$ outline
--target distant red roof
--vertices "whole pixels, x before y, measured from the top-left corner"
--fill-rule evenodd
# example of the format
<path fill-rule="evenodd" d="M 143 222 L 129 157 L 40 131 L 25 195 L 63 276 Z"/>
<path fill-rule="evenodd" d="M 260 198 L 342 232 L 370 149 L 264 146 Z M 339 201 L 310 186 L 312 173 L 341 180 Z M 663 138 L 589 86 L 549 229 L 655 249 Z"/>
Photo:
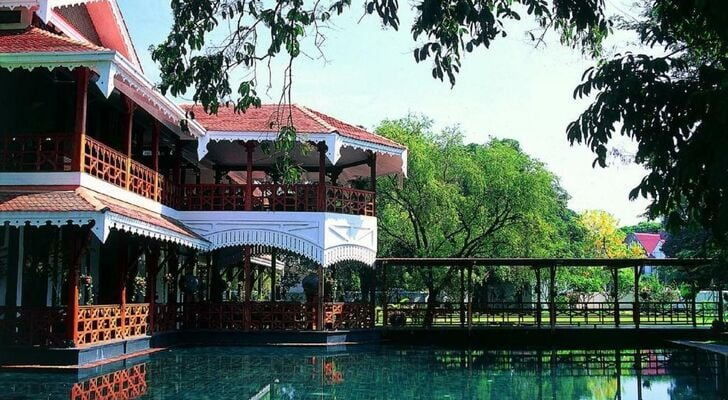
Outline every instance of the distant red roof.
<path fill-rule="evenodd" d="M 32 27 L 22 30 L 12 30 L 4 31 L 0 30 L 0 53 L 68 53 L 110 51 L 110 50 L 93 44 L 72 39 L 59 35 L 34 27 Z"/>
<path fill-rule="evenodd" d="M 661 234 L 657 233 L 635 233 L 633 234 L 640 244 L 645 250 L 648 256 L 652 255 L 652 254 L 662 239 Z"/>
<path fill-rule="evenodd" d="M 342 136 L 377 144 L 400 148 L 405 147 L 391 140 L 342 121 L 322 113 L 299 105 L 281 106 L 274 104 L 265 104 L 258 108 L 251 107 L 244 113 L 236 113 L 232 107 L 220 107 L 216 115 L 205 113 L 201 106 L 183 105 L 183 109 L 194 112 L 195 120 L 207 129 L 211 131 L 244 132 L 262 132 L 267 133 L 278 132 L 280 125 L 285 124 L 290 110 L 294 126 L 297 131 L 304 134 L 337 133 Z"/>
<path fill-rule="evenodd" d="M 157 226 L 193 238 L 201 240 L 200 236 L 186 228 L 179 222 L 171 218 L 149 211 L 138 206 L 117 200 L 110 197 L 84 188 L 62 189 L 47 187 L 36 188 L 18 187 L 2 187 L 0 191 L 0 212 L 76 212 L 80 211 L 97 212 L 107 211 Z"/>

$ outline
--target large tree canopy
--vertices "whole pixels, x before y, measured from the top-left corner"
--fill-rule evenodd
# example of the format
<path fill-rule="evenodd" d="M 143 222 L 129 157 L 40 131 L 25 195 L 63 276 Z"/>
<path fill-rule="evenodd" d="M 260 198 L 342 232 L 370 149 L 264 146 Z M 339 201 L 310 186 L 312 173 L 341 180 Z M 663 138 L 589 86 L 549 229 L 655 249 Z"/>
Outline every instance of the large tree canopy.
<path fill-rule="evenodd" d="M 462 134 L 454 128 L 433 133 L 429 120 L 411 117 L 403 120 L 386 121 L 377 129 L 378 133 L 404 144 L 409 148 L 409 178 L 401 184 L 393 177 L 378 179 L 378 214 L 380 254 L 386 256 L 415 257 L 522 257 L 572 256 L 581 251 L 580 240 L 584 233 L 577 225 L 577 216 L 566 207 L 567 194 L 559 187 L 556 177 L 539 162 L 523 152 L 516 141 L 493 139 L 486 144 L 464 144 Z M 431 322 L 431 312 L 440 294 L 448 293 L 452 296 L 457 292 L 454 278 L 458 272 L 463 280 L 463 270 L 455 267 L 440 268 L 398 269 L 398 276 L 389 278 L 399 286 L 428 291 L 428 312 L 424 324 Z M 492 272 L 520 287 L 532 280 L 532 273 L 526 269 L 496 268 L 487 269 L 479 268 L 475 279 L 480 282 Z"/>

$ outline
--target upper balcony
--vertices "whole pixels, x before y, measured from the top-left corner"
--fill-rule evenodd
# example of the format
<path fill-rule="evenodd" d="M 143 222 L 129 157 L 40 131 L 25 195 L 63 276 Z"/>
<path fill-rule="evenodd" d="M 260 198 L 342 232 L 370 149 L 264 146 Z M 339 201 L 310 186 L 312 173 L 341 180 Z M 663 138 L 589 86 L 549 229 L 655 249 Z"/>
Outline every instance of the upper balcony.
<path fill-rule="evenodd" d="M 73 164 L 74 133 L 62 134 L 21 134 L 3 137 L 0 143 L 0 172 L 61 172 L 82 171 L 101 180 L 181 211 L 264 211 L 331 212 L 355 215 L 375 216 L 375 192 L 326 184 L 322 188 L 317 182 L 299 184 L 253 183 L 249 191 L 248 184 L 200 183 L 177 184 L 162 174 L 89 136 L 83 140 L 83 160 L 78 170 Z"/>

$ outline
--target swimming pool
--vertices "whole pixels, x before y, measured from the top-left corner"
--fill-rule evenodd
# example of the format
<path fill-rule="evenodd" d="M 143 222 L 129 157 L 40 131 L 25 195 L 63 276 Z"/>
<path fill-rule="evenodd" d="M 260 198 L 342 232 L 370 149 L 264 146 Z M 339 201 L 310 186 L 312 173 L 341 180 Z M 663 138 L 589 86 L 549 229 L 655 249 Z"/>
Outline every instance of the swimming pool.
<path fill-rule="evenodd" d="M 170 399 L 615 399 L 712 399 L 728 397 L 727 361 L 725 357 L 697 350 L 682 348 L 664 349 L 556 350 L 472 350 L 394 346 L 380 345 L 333 349 L 282 347 L 204 347 L 164 350 L 126 364 L 117 369 L 79 379 L 60 374 L 16 373 L 0 373 L 0 399 L 45 399 L 92 398 L 106 394 L 114 398 L 124 395 L 131 398 Z"/>

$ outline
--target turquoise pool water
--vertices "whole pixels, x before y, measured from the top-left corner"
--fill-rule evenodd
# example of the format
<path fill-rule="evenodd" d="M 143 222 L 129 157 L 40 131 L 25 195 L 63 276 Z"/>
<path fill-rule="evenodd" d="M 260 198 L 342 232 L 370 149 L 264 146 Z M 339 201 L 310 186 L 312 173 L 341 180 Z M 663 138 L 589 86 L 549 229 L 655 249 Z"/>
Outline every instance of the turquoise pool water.
<path fill-rule="evenodd" d="M 374 346 L 333 350 L 281 347 L 217 347 L 183 348 L 161 351 L 141 360 L 79 379 L 57 374 L 0 373 L 0 399 L 39 399 L 98 398 L 102 396 L 153 399 L 522 399 L 717 399 L 728 397 L 728 364 L 725 357 L 690 349 L 556 350 L 460 350 L 436 348 L 408 348 L 389 346 Z"/>

